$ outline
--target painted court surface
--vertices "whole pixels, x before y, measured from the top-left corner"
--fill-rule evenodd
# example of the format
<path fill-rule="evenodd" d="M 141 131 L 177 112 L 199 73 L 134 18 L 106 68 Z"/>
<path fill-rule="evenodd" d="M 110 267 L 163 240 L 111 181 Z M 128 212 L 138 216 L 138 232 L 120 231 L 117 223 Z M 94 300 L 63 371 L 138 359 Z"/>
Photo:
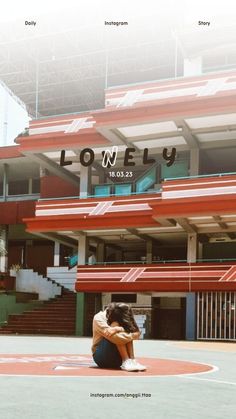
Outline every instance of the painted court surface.
<path fill-rule="evenodd" d="M 148 367 L 146 372 L 125 372 L 117 370 L 101 370 L 97 368 L 92 359 L 90 351 L 91 338 L 72 338 L 13 336 L 0 336 L 0 378 L 1 390 L 0 419 L 55 418 L 85 418 L 98 419 L 107 417 L 112 419 L 121 418 L 173 418 L 204 419 L 217 418 L 221 419 L 226 417 L 230 419 L 236 417 L 236 344 L 206 342 L 140 341 L 134 343 L 137 359 Z"/>

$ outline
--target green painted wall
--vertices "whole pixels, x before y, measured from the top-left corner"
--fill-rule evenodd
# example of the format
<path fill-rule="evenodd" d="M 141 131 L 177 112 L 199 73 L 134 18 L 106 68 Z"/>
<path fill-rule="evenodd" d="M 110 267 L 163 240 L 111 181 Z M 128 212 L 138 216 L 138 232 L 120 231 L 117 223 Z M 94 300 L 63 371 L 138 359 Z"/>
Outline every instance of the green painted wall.
<path fill-rule="evenodd" d="M 84 334 L 84 326 L 85 308 L 85 294 L 81 292 L 78 292 L 77 294 L 76 313 L 76 336 L 83 336 Z"/>
<path fill-rule="evenodd" d="M 42 304 L 38 301 L 37 301 L 30 303 L 17 303 L 16 300 L 16 295 L 0 294 L 0 326 L 6 322 L 8 318 L 8 315 L 13 314 L 19 314 L 27 310 L 31 310 L 37 307 Z"/>

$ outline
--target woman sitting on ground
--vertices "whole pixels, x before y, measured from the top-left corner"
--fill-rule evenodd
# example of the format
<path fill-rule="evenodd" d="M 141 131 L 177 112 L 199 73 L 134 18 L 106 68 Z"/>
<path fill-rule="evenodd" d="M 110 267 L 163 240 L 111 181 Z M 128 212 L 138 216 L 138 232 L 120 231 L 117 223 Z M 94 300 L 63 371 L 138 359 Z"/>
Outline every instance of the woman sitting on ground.
<path fill-rule="evenodd" d="M 94 316 L 93 323 L 93 339 L 92 352 L 95 363 L 101 368 L 120 368 L 126 371 L 144 371 L 146 367 L 137 362 L 134 357 L 134 353 L 133 340 L 137 340 L 140 336 L 140 332 L 133 316 L 132 309 L 126 303 L 110 303 L 105 311 L 101 311 Z"/>

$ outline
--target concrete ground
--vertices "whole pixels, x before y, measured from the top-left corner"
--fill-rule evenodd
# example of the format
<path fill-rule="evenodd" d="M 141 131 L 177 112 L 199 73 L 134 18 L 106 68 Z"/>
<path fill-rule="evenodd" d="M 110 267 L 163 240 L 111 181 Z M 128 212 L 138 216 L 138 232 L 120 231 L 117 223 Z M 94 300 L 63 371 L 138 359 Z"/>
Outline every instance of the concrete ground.
<path fill-rule="evenodd" d="M 15 376 L 0 376 L 0 418 L 5 419 L 83 419 L 87 418 L 96 419 L 110 418 L 147 419 L 184 419 L 209 419 L 213 418 L 220 419 L 226 418 L 231 419 L 236 418 L 236 344 L 229 343 L 199 342 L 182 342 L 148 340 L 135 342 L 136 357 L 158 358 L 182 360 L 210 364 L 219 368 L 213 372 L 200 374 L 169 376 L 137 376 L 107 377 L 97 377 Z M 22 336 L 0 336 L 0 354 L 33 354 L 90 354 L 91 339 L 85 338 L 40 337 Z M 126 393 L 131 395 L 126 397 L 91 397 L 91 393 L 96 394 Z"/>

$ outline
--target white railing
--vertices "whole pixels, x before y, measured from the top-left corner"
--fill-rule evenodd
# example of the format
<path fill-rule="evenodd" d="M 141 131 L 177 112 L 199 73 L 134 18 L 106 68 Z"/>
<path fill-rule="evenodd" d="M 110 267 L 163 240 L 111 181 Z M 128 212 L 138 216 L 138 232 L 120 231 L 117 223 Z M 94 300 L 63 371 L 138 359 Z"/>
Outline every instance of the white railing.
<path fill-rule="evenodd" d="M 236 292 L 217 292 L 214 291 L 210 292 L 197 292 L 197 339 L 206 340 L 211 340 L 236 341 Z"/>

